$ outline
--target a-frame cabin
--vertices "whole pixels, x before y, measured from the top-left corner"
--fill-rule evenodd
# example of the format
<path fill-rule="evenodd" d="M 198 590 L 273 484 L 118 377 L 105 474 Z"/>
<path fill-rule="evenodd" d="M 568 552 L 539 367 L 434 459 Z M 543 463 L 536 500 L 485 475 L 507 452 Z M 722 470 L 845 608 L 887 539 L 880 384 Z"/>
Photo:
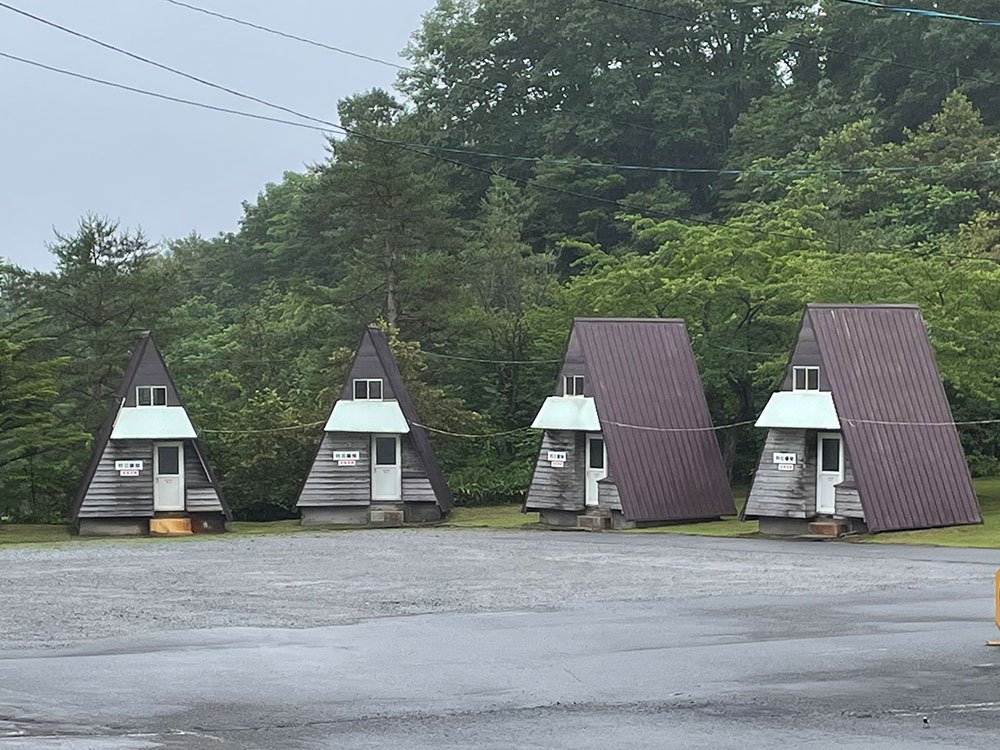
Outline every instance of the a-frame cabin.
<path fill-rule="evenodd" d="M 132 355 L 108 418 L 95 440 L 86 473 L 72 504 L 70 516 L 82 535 L 184 534 L 224 531 L 231 514 L 183 403 L 169 374 L 162 355 L 147 331 L 141 335 Z"/>
<path fill-rule="evenodd" d="M 541 521 L 550 526 L 577 526 L 585 528 L 631 527 L 699 519 L 714 519 L 735 513 L 732 494 L 684 321 L 676 319 L 590 319 L 575 319 L 554 395 L 545 400 L 532 426 L 543 431 L 542 444 L 525 501 L 525 510 L 539 512 Z"/>
<path fill-rule="evenodd" d="M 385 335 L 378 328 L 369 327 L 363 335 L 344 386 L 325 427 L 321 444 L 297 502 L 303 525 L 372 525 L 389 526 L 440 520 L 452 508 L 452 497 L 426 432 L 419 422 L 415 406 L 409 396 Z"/>
<path fill-rule="evenodd" d="M 982 519 L 964 454 L 920 310 L 916 305 L 867 304 L 810 304 L 806 308 L 780 389 L 773 393 L 756 424 L 768 431 L 744 512 L 747 519 L 758 518 L 761 532 L 779 535 L 837 535 L 849 531 L 887 531 L 982 523 Z"/>

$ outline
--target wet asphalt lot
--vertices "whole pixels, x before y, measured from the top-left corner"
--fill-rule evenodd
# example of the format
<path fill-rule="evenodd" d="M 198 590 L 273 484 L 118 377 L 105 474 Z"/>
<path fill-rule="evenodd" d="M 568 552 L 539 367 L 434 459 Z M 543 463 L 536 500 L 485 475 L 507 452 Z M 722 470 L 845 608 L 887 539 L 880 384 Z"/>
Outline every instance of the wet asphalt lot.
<path fill-rule="evenodd" d="M 1000 552 L 644 535 L 436 530 L 383 530 L 189 540 L 86 542 L 49 547 L 0 549 L 0 748 L 114 749 L 177 748 L 741 748 L 770 747 L 995 748 L 1000 730 L 1000 652 L 983 644 L 994 637 L 992 583 Z"/>

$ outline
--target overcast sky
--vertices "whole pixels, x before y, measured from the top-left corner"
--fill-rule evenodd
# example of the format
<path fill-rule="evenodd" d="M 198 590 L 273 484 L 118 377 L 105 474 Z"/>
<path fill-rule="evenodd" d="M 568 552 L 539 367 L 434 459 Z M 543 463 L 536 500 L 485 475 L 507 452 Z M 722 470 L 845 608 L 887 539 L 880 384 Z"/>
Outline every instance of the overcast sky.
<path fill-rule="evenodd" d="M 83 214 L 91 212 L 112 217 L 158 241 L 197 232 L 206 236 L 236 229 L 243 200 L 253 200 L 263 186 L 324 157 L 324 140 L 320 133 L 191 108 L 72 79 L 0 58 L 0 257 L 21 265 L 46 269 L 52 266 L 46 244 L 54 239 L 54 229 L 71 234 Z M 184 71 L 327 120 L 335 120 L 338 99 L 375 86 L 389 87 L 396 77 L 392 68 L 297 43 L 180 8 L 161 0 L 3 0 L 16 7 Z M 435 0 L 188 0 L 191 4 L 402 64 L 399 54 Z M 282 114 L 147 66 L 0 8 L 0 52 L 170 95 L 278 116 Z"/>

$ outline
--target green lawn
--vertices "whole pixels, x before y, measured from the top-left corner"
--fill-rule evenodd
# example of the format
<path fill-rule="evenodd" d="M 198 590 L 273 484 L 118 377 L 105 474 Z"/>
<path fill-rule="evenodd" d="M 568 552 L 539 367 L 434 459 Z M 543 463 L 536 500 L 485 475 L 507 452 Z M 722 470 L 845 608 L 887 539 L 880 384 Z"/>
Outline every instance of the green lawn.
<path fill-rule="evenodd" d="M 879 534 L 861 537 L 850 537 L 849 541 L 862 543 L 907 544 L 964 547 L 1000 548 L 1000 477 L 973 480 L 982 508 L 984 521 L 982 525 Z M 520 529 L 538 527 L 538 513 L 522 513 L 519 504 L 470 508 L 456 507 L 440 528 Z M 11 545 L 64 543 L 73 540 L 85 543 L 93 539 L 79 539 L 67 525 L 0 524 L 0 548 Z M 663 533 L 731 537 L 747 537 L 757 534 L 756 521 L 742 523 L 735 517 L 727 517 L 719 521 L 671 525 L 629 530 L 615 533 Z M 323 531 L 323 527 L 302 527 L 296 519 L 264 523 L 234 522 L 229 524 L 229 533 L 244 536 L 259 536 Z M 123 542 L 174 542 L 158 538 L 132 538 L 117 539 Z M 745 490 L 736 490 L 735 497 L 737 510 L 745 504 Z M 187 537 L 191 541 L 217 538 L 212 536 Z"/>
<path fill-rule="evenodd" d="M 877 534 L 857 539 L 862 542 L 889 544 L 911 544 L 956 547 L 1000 548 L 1000 478 L 991 477 L 973 480 L 973 484 L 980 501 L 984 522 L 980 525 Z"/>
<path fill-rule="evenodd" d="M 521 505 L 505 505 L 468 508 L 464 507 L 455 507 L 443 526 L 458 528 L 476 528 L 517 529 L 537 525 L 539 520 L 538 513 L 521 513 Z"/>

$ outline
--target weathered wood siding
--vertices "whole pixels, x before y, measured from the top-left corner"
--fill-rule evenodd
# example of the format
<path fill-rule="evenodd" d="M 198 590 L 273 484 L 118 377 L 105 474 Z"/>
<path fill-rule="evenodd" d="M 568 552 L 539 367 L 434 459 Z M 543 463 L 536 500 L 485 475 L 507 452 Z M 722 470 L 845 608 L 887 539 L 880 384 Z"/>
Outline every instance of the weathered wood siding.
<path fill-rule="evenodd" d="M 402 479 L 402 498 L 404 502 L 421 502 L 436 503 L 437 499 L 427 474 L 426 468 L 409 435 L 402 435 L 400 440 Z"/>
<path fill-rule="evenodd" d="M 622 510 L 619 492 L 617 486 L 611 478 L 607 478 L 598 482 L 598 507 L 603 510 L 611 510 L 620 511 Z"/>
<path fill-rule="evenodd" d="M 844 459 L 845 478 L 843 483 L 835 488 L 835 514 L 839 516 L 864 519 L 864 514 L 861 504 L 859 492 L 855 484 L 855 478 L 849 453 L 845 446 Z"/>
<path fill-rule="evenodd" d="M 813 325 L 807 312 L 804 316 L 799 334 L 782 383 L 781 390 L 790 391 L 793 387 L 793 367 L 800 366 L 816 366 L 820 368 L 819 389 L 825 391 L 829 390 L 823 367 L 820 349 Z"/>
<path fill-rule="evenodd" d="M 320 448 L 299 498 L 297 506 L 366 505 L 371 503 L 371 435 L 358 433 L 325 433 Z M 401 480 L 402 498 L 403 502 L 438 502 L 423 462 L 408 435 L 400 435 Z M 354 467 L 339 467 L 333 457 L 334 451 L 358 451 L 361 457 Z"/>
<path fill-rule="evenodd" d="M 164 362 L 155 346 L 152 342 L 147 342 L 142 357 L 138 363 L 130 383 L 126 384 L 125 399 L 125 407 L 136 407 L 136 386 L 166 386 L 167 392 L 167 406 L 182 406 L 180 398 L 170 378 Z"/>
<path fill-rule="evenodd" d="M 746 509 L 746 516 L 805 518 L 815 515 L 816 473 L 816 462 L 815 431 L 784 429 L 771 429 L 768 433 L 749 494 Z M 794 471 L 779 471 L 773 460 L 773 452 L 795 452 L 798 458 Z"/>
<path fill-rule="evenodd" d="M 151 517 L 153 513 L 153 441 L 137 441 L 108 441 L 93 478 L 85 493 L 79 514 L 82 518 Z M 143 468 L 138 477 L 120 477 L 114 466 L 117 460 L 143 461 Z"/>
<path fill-rule="evenodd" d="M 355 379 L 378 378 L 383 380 L 383 400 L 396 399 L 396 395 L 393 390 L 386 372 L 379 358 L 370 334 L 366 331 L 357 351 L 347 380 L 341 392 L 341 399 L 354 400 L 353 384 Z"/>
<path fill-rule="evenodd" d="M 371 504 L 371 463 L 370 438 L 367 434 L 351 433 L 327 433 L 323 437 L 321 445 L 296 505 L 305 506 L 348 505 Z M 333 458 L 334 451 L 356 451 L 360 454 L 356 466 L 339 466 Z"/>
<path fill-rule="evenodd" d="M 531 509 L 583 510 L 585 506 L 585 433 L 570 431 L 544 431 L 543 438 L 539 456 L 527 495 L 525 507 Z M 552 467 L 546 456 L 549 450 L 558 451 L 565 451 L 567 455 L 565 466 L 558 468 Z"/>
<path fill-rule="evenodd" d="M 588 373 L 582 348 L 575 333 L 571 332 L 559 377 L 556 386 L 555 395 L 565 396 L 565 377 L 583 375 L 584 379 L 584 396 L 593 397 L 593 391 Z"/>
<path fill-rule="evenodd" d="M 222 513 L 223 509 L 217 491 L 212 484 L 192 442 L 184 441 L 184 466 L 186 501 L 186 509 L 191 512 L 217 512 Z"/>

